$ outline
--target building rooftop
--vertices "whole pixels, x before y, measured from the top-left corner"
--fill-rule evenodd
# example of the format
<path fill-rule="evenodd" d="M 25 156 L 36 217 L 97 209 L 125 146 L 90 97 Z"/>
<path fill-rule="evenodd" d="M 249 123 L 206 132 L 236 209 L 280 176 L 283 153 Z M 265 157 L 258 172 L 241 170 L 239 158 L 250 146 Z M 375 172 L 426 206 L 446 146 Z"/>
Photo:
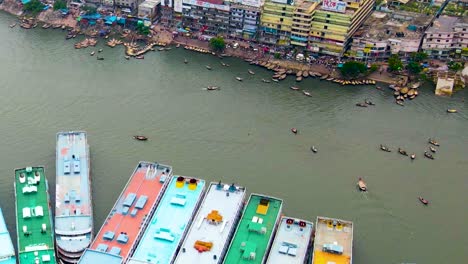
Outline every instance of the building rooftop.
<path fill-rule="evenodd" d="M 190 225 L 193 216 L 199 204 L 205 185 L 205 181 L 198 179 L 179 176 L 174 176 L 168 186 L 159 204 L 135 250 L 128 263 L 172 263 L 179 245 L 182 241 L 184 234 Z"/>
<path fill-rule="evenodd" d="M 352 263 L 353 224 L 352 222 L 338 219 L 323 217 L 318 216 L 315 228 L 315 236 L 313 250 L 314 248 L 313 257 L 313 264 L 325 264 L 329 263 L 342 264 L 347 264 Z"/>
<path fill-rule="evenodd" d="M 430 21 L 431 17 L 423 14 L 417 14 L 406 12 L 395 12 L 394 14 L 390 14 L 374 11 L 372 14 L 356 32 L 353 38 L 363 38 L 377 40 L 386 40 L 390 38 L 420 38 L 423 33 L 423 29 Z"/>
<path fill-rule="evenodd" d="M 79 252 L 88 247 L 92 239 L 93 219 L 89 162 L 89 151 L 87 141 L 87 137 L 85 132 L 58 132 L 56 139 L 56 195 L 55 218 L 55 229 L 57 246 L 68 252 Z"/>
<path fill-rule="evenodd" d="M 111 264 L 124 262 L 129 256 L 130 251 L 136 246 L 137 240 L 146 225 L 148 221 L 148 217 L 154 210 L 171 177 L 172 168 L 166 165 L 147 162 L 140 162 L 133 173 L 103 224 L 90 247 L 85 251 L 79 262 L 88 264 L 102 263 Z"/>
<path fill-rule="evenodd" d="M 274 239 L 266 264 L 282 264 L 286 263 L 291 264 L 298 264 L 309 263 L 305 260 L 311 258 L 311 243 L 313 227 L 313 223 L 306 221 L 283 216 Z"/>
<path fill-rule="evenodd" d="M 143 2 L 139 5 L 139 9 L 140 8 L 142 7 L 151 9 L 155 7 L 162 2 L 160 1 L 162 0 L 147 0 Z"/>
<path fill-rule="evenodd" d="M 431 26 L 427 29 L 426 33 L 434 33 L 449 32 L 453 31 L 454 25 L 461 20 L 457 17 L 444 16 L 440 16 L 440 17 L 435 19 Z"/>
<path fill-rule="evenodd" d="M 0 251 L 0 263 L 3 264 L 16 264 L 16 261 L 14 247 L 4 219 L 3 214 L 1 208 L 0 209 L 0 246 L 1 244 Z"/>
<path fill-rule="evenodd" d="M 265 259 L 272 241 L 272 237 L 280 216 L 283 201 L 279 199 L 259 194 L 251 194 L 247 204 L 230 245 L 223 263 L 250 264 L 258 264 L 263 263 Z"/>
<path fill-rule="evenodd" d="M 220 263 L 225 252 L 228 246 L 232 235 L 237 225 L 238 220 L 243 208 L 243 204 L 245 195 L 245 188 L 221 183 L 211 183 L 207 193 L 189 230 L 181 246 L 182 250 L 178 255 L 174 263 L 182 264 L 191 263 Z"/>
<path fill-rule="evenodd" d="M 44 170 L 44 167 L 28 167 L 15 170 L 16 215 L 17 223 L 18 247 L 19 263 L 31 263 L 36 257 L 42 263 L 47 262 L 56 263 L 55 254 L 54 241 L 52 219 L 47 182 Z"/>

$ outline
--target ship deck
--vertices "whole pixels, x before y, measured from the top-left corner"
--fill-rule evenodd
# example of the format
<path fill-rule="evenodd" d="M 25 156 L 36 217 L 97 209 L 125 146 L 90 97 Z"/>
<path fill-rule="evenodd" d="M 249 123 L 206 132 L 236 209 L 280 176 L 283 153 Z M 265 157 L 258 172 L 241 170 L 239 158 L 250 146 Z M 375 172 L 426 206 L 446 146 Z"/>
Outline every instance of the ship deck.
<path fill-rule="evenodd" d="M 224 260 L 224 263 L 229 264 L 256 264 L 262 263 L 266 257 L 273 233 L 274 233 L 281 212 L 283 200 L 259 194 L 251 194 L 243 214 Z"/>
<path fill-rule="evenodd" d="M 15 170 L 15 182 L 16 210 L 19 263 L 31 263 L 37 256 L 41 262 L 46 262 L 55 263 L 54 244 L 53 230 L 47 182 L 43 167 L 29 167 Z"/>
<path fill-rule="evenodd" d="M 154 209 L 166 187 L 171 174 L 173 170 L 168 166 L 154 163 L 140 162 L 130 178 L 128 182 L 105 221 L 99 232 L 96 236 L 89 249 L 85 251 L 79 262 L 92 264 L 99 263 L 111 264 L 124 262 L 135 245 L 140 232 L 147 222 L 147 217 Z"/>
<path fill-rule="evenodd" d="M 64 251 L 74 253 L 83 251 L 90 243 L 92 239 L 93 221 L 89 168 L 89 153 L 87 141 L 87 137 L 85 132 L 61 132 L 57 134 L 56 159 L 56 196 L 55 219 L 55 229 L 57 246 Z"/>
<path fill-rule="evenodd" d="M 285 263 L 292 264 L 300 264 L 307 263 L 306 259 L 310 260 L 311 254 L 311 241 L 313 228 L 313 224 L 310 222 L 298 219 L 287 217 L 282 217 L 281 221 L 274 239 L 266 264 L 281 264 Z"/>
<path fill-rule="evenodd" d="M 14 247 L 3 216 L 2 210 L 0 207 L 0 246 L 1 244 L 0 251 L 0 263 L 3 264 L 16 264 L 16 259 L 15 254 Z"/>
<path fill-rule="evenodd" d="M 178 254 L 174 263 L 184 264 L 187 263 L 199 264 L 212 263 L 220 263 L 229 243 L 242 211 L 245 194 L 245 188 L 225 184 L 215 183 L 211 183 L 204 199 L 201 204 L 197 214 L 181 246 L 182 250 Z"/>
<path fill-rule="evenodd" d="M 317 217 L 315 232 L 314 247 L 313 264 L 325 264 L 329 263 L 344 264 L 352 264 L 352 252 L 353 230 L 353 222 L 323 217 Z M 331 253 L 323 251 L 324 244 L 326 248 L 332 248 L 338 252 L 342 252 L 341 254 Z"/>
<path fill-rule="evenodd" d="M 189 178 L 174 175 L 162 199 L 149 223 L 149 224 L 133 255 L 128 263 L 171 263 L 176 253 L 177 248 L 183 237 L 184 233 L 189 226 L 192 218 L 200 200 L 205 186 L 204 180 Z"/>

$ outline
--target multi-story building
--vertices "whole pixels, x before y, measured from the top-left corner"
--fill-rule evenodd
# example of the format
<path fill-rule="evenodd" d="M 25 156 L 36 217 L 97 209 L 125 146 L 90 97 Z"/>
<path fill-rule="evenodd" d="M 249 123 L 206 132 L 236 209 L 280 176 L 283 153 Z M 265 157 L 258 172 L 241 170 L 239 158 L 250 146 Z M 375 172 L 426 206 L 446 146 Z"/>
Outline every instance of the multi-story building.
<path fill-rule="evenodd" d="M 213 35 L 224 34 L 228 33 L 230 14 L 230 3 L 223 0 L 204 0 L 200 1 L 194 0 L 183 0 L 182 9 L 182 18 L 184 27 L 188 27 L 203 34 Z"/>
<path fill-rule="evenodd" d="M 261 10 L 261 6 L 262 2 L 259 0 L 242 0 L 240 1 L 236 0 L 231 3 L 230 8 L 230 16 L 229 35 L 232 37 L 241 38 L 247 40 L 254 39 L 257 33 L 260 20 Z"/>
<path fill-rule="evenodd" d="M 370 14 L 376 0 L 347 0 L 343 2 L 335 0 L 323 0 L 320 6 L 315 10 L 313 15 L 308 47 L 310 51 L 335 56 L 342 56 L 345 51 L 348 47 L 351 41 L 352 36 Z"/>
<path fill-rule="evenodd" d="M 424 14 L 396 11 L 392 13 L 384 13 L 375 11 L 355 33 L 349 49 L 346 53 L 347 56 L 360 60 L 371 61 L 382 60 L 386 59 L 393 54 L 398 54 L 404 59 L 410 56 L 411 53 L 418 52 L 421 41 L 424 34 L 424 28 L 430 23 L 432 16 Z"/>
<path fill-rule="evenodd" d="M 291 30 L 291 44 L 297 46 L 303 47 L 307 47 L 310 29 L 311 28 L 312 16 L 314 10 L 319 4 L 319 2 L 305 1 L 300 0 L 295 3 L 296 8 L 293 13 L 292 25 Z"/>
<path fill-rule="evenodd" d="M 260 33 L 259 40 L 264 43 L 267 44 L 286 46 L 290 44 L 290 40 L 292 23 L 292 19 L 295 8 L 293 0 L 266 0 L 263 9 L 260 22 Z"/>
<path fill-rule="evenodd" d="M 156 17 L 159 12 L 161 0 L 146 0 L 138 6 L 138 17 L 144 19 L 146 19 L 150 21 L 153 21 Z"/>
<path fill-rule="evenodd" d="M 142 0 L 114 0 L 114 4 L 119 7 L 129 8 L 132 12 L 138 11 L 137 10 L 138 6 L 144 1 Z"/>
<path fill-rule="evenodd" d="M 450 56 L 452 52 L 458 53 L 462 53 L 462 51 L 468 47 L 468 17 L 459 17 L 439 16 L 426 31 L 422 44 L 422 48 L 431 58 L 446 59 Z"/>

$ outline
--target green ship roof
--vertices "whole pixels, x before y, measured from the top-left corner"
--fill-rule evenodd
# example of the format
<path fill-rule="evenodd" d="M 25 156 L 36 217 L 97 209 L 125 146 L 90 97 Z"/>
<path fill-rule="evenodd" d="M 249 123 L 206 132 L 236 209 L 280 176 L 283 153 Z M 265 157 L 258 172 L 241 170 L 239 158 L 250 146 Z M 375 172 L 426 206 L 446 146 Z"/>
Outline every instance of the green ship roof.
<path fill-rule="evenodd" d="M 245 209 L 223 263 L 228 264 L 258 264 L 262 263 L 264 258 L 271 243 L 273 231 L 275 230 L 277 225 L 282 206 L 282 200 L 275 198 L 257 194 L 251 194 L 249 201 Z"/>
<path fill-rule="evenodd" d="M 39 264 L 56 263 L 54 248 L 53 228 L 51 218 L 51 213 L 47 182 L 43 167 L 28 167 L 21 169 L 15 169 L 15 185 L 16 207 L 17 230 L 19 259 L 19 264 L 32 264 L 37 263 Z"/>

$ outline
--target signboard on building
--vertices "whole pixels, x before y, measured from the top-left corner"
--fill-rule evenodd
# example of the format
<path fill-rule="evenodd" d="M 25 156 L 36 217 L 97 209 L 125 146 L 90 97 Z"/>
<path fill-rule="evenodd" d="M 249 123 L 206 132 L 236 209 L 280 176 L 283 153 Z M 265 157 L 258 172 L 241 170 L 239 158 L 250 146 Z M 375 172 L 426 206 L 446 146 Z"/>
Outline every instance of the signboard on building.
<path fill-rule="evenodd" d="M 236 1 L 236 2 L 244 5 L 256 7 L 260 7 L 261 5 L 261 1 L 259 0 L 240 0 Z"/>
<path fill-rule="evenodd" d="M 323 10 L 332 11 L 336 12 L 345 13 L 347 4 L 345 2 L 341 2 L 337 0 L 323 0 L 322 7 Z"/>
<path fill-rule="evenodd" d="M 182 0 L 173 0 L 174 2 L 173 1 L 174 10 L 175 12 L 182 13 Z"/>
<path fill-rule="evenodd" d="M 287 4 L 287 0 L 270 0 L 273 2 L 283 4 Z"/>
<path fill-rule="evenodd" d="M 224 11 L 230 11 L 230 9 L 229 5 L 220 5 L 210 4 L 212 3 L 196 0 L 182 0 L 184 4 L 197 6 L 207 8 L 212 8 Z"/>

